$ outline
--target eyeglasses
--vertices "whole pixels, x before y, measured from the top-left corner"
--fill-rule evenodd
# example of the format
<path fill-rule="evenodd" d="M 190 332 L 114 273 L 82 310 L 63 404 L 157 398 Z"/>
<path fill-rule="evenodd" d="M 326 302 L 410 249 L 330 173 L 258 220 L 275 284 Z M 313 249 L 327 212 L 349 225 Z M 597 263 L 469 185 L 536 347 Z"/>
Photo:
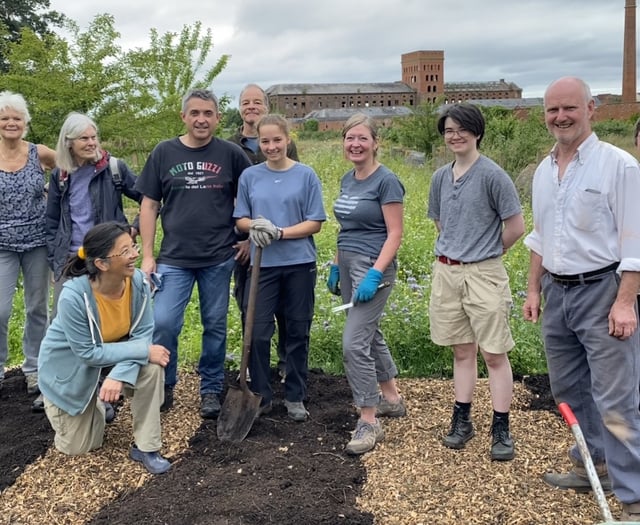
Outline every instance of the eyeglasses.
<path fill-rule="evenodd" d="M 446 128 L 443 133 L 444 137 L 448 138 L 452 138 L 457 134 L 460 138 L 464 138 L 470 135 L 472 133 L 468 130 L 463 128 L 459 129 Z"/>
<path fill-rule="evenodd" d="M 138 256 L 140 251 L 140 247 L 137 243 L 133 245 L 124 249 L 121 253 L 104 257 L 103 259 L 108 259 L 118 257 L 130 258 L 134 252 L 136 257 Z"/>

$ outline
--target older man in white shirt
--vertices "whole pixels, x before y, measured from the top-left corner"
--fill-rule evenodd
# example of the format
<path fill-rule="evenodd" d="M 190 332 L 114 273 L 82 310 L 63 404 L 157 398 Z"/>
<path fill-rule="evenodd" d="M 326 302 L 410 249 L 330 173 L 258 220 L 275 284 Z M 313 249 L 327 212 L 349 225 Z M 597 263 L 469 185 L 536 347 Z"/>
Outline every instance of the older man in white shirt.
<path fill-rule="evenodd" d="M 544 99 L 545 124 L 557 141 L 550 155 L 538 166 L 533 183 L 533 207 L 534 229 L 524 240 L 531 253 L 527 298 L 523 307 L 525 319 L 536 322 L 541 311 L 541 291 L 545 301 L 542 328 L 552 391 L 556 402 L 567 402 L 573 410 L 580 424 L 604 488 L 612 490 L 623 505 L 622 521 L 640 521 L 640 413 L 639 409 L 640 345 L 636 296 L 640 282 L 640 167 L 632 156 L 616 147 L 600 141 L 592 131 L 590 121 L 594 111 L 594 102 L 587 84 L 579 78 L 566 77 L 555 81 L 547 89 Z M 568 453 L 574 468 L 565 474 L 548 473 L 543 477 L 547 483 L 557 488 L 588 492 L 590 484 L 580 455 L 575 446 Z"/>

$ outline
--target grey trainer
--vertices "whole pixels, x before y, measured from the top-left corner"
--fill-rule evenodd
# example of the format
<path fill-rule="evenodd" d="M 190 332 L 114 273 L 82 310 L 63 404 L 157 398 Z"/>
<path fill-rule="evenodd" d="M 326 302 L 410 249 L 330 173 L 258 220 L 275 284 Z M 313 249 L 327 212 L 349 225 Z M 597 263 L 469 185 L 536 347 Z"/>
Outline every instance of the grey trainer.
<path fill-rule="evenodd" d="M 470 414 L 463 414 L 461 410 L 456 406 L 454 407 L 449 433 L 443 438 L 442 442 L 446 447 L 454 449 L 461 449 L 465 447 L 465 445 L 475 434 Z"/>
<path fill-rule="evenodd" d="M 401 396 L 397 403 L 391 403 L 381 396 L 380 400 L 376 408 L 376 416 L 387 417 L 404 417 L 406 414 L 406 408 L 405 403 L 403 398 Z"/>
<path fill-rule="evenodd" d="M 284 404 L 287 409 L 288 415 L 289 418 L 297 422 L 302 422 L 306 421 L 309 414 L 304 405 L 303 402 L 293 402 L 285 400 Z"/>
<path fill-rule="evenodd" d="M 359 455 L 371 451 L 377 443 L 381 442 L 384 438 L 384 432 L 380 423 L 377 419 L 374 424 L 369 423 L 359 419 L 352 437 L 349 443 L 346 445 L 345 452 L 352 455 Z"/>

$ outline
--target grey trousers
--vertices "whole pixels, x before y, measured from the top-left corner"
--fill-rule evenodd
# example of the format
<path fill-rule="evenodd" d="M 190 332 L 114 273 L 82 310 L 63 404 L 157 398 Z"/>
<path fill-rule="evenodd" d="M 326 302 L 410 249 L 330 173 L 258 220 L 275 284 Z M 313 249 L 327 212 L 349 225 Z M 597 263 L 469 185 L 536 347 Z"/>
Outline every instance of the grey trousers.
<path fill-rule="evenodd" d="M 0 379 L 4 378 L 4 365 L 8 357 L 8 327 L 19 274 L 23 275 L 24 298 L 26 317 L 22 342 L 22 347 L 25 358 L 21 368 L 26 376 L 37 372 L 37 363 L 40 345 L 48 324 L 49 272 L 46 247 L 39 247 L 25 252 L 16 252 L 5 250 L 0 250 Z"/>
<path fill-rule="evenodd" d="M 614 493 L 622 503 L 640 502 L 640 396 L 638 386 L 640 375 L 640 334 L 638 330 L 628 340 L 620 340 L 608 334 L 608 314 L 618 292 L 619 278 L 613 271 L 602 279 L 584 285 L 568 286 L 555 282 L 549 274 L 543 275 L 542 286 L 545 302 L 542 326 L 551 387 L 556 403 L 566 402 L 576 415 L 594 462 L 606 461 Z M 570 452 L 576 458 L 581 458 L 575 445 Z M 625 429 L 623 433 L 616 432 L 620 427 Z"/>
<path fill-rule="evenodd" d="M 162 445 L 161 436 L 160 407 L 164 398 L 164 368 L 155 364 L 150 364 L 141 367 L 136 383 L 133 387 L 124 386 L 124 395 L 132 399 L 131 404 L 134 441 L 140 450 L 146 452 L 160 451 Z M 46 414 L 55 433 L 54 444 L 59 451 L 69 455 L 79 455 L 101 447 L 103 443 L 105 424 L 105 409 L 96 392 L 93 399 L 83 413 L 73 416 L 54 405 L 46 397 L 44 401 Z"/>
<path fill-rule="evenodd" d="M 378 405 L 379 397 L 378 383 L 392 380 L 398 372 L 390 351 L 379 328 L 380 320 L 395 280 L 397 270 L 395 262 L 384 271 L 383 281 L 389 281 L 391 285 L 379 290 L 371 301 L 358 304 L 348 310 L 342 338 L 345 373 L 352 390 L 354 404 L 358 407 L 372 407 Z M 349 302 L 362 279 L 375 262 L 371 257 L 346 251 L 339 250 L 338 256 L 342 299 L 344 303 Z"/>

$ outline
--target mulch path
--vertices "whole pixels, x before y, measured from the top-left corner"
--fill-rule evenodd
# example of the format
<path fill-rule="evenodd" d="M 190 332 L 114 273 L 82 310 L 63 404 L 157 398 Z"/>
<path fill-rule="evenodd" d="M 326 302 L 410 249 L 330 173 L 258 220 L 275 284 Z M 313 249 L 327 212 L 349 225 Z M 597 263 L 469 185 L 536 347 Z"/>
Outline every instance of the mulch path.
<path fill-rule="evenodd" d="M 451 380 L 399 380 L 409 411 L 409 417 L 384 421 L 386 440 L 360 459 L 347 456 L 343 450 L 358 417 L 350 404 L 350 391 L 345 379 L 314 371 L 310 374 L 308 407 L 312 418 L 303 424 L 288 421 L 285 408 L 278 402 L 270 415 L 256 420 L 247 438 L 239 445 L 219 443 L 213 421 L 203 421 L 198 414 L 198 379 L 194 373 L 183 373 L 176 392 L 176 407 L 163 416 L 163 454 L 174 463 L 166 475 L 152 476 L 126 456 L 131 442 L 131 419 L 127 403 L 121 408 L 115 422 L 107 427 L 104 447 L 93 453 L 76 457 L 63 456 L 52 447 L 53 435 L 43 414 L 32 414 L 21 372 L 9 370 L 0 401 L 0 524 L 161 524 L 258 525 L 274 523 L 286 525 L 345 524 L 352 525 L 543 524 L 582 525 L 602 522 L 594 497 L 548 488 L 540 478 L 545 471 L 566 469 L 566 449 L 573 443 L 571 433 L 554 411 L 546 376 L 517 380 L 511 419 L 518 454 L 513 462 L 498 463 L 489 461 L 490 399 L 486 380 L 479 380 L 473 408 L 476 435 L 463 451 L 448 450 L 440 444 L 441 435 L 447 431 L 452 401 Z M 274 376 L 275 400 L 281 399 L 281 387 Z M 619 509 L 614 497 L 608 497 L 615 516 Z"/>

